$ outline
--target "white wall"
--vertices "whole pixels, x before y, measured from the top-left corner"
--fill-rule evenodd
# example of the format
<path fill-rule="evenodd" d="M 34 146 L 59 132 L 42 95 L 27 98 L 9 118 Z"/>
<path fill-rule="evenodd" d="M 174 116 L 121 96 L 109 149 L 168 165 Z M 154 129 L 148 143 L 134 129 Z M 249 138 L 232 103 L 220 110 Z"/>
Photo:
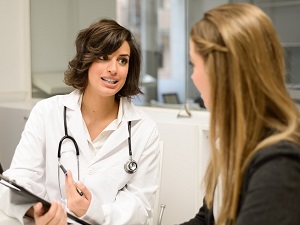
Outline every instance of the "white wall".
<path fill-rule="evenodd" d="M 75 54 L 75 41 L 77 34 L 80 30 L 89 26 L 93 22 L 100 18 L 107 18 L 116 19 L 116 1 L 94 0 L 85 1 L 87 0 L 53 0 L 49 1 L 31 0 L 31 34 L 32 66 L 32 73 L 45 73 L 62 71 L 62 73 L 67 69 L 68 63 Z"/>
<path fill-rule="evenodd" d="M 22 100 L 30 97 L 31 82 L 30 79 L 30 50 L 29 27 L 29 0 L 0 0 L 0 26 L 1 30 L 0 39 L 0 91 L 0 101 L 15 100 L 15 99 Z"/>

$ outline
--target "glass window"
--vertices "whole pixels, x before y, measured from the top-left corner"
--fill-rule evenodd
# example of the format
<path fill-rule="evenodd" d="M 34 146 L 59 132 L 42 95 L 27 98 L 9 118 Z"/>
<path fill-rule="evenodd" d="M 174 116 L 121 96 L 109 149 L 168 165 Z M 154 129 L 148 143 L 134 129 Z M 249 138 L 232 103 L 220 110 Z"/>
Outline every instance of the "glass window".
<path fill-rule="evenodd" d="M 172 0 L 117 0 L 117 18 L 118 22 L 132 30 L 134 34 L 141 46 L 143 58 L 142 81 L 142 86 L 145 96 L 139 96 L 135 100 L 135 104 L 161 106 L 166 102 L 164 96 L 176 94 L 177 103 L 182 104 L 187 102 L 192 103 L 199 97 L 199 93 L 194 86 L 190 78 L 191 73 L 188 61 L 188 43 L 189 29 L 194 22 L 200 18 L 200 1 Z M 177 107 L 173 104 L 163 106 L 172 107 Z M 198 108 L 198 103 L 195 108 Z"/>
<path fill-rule="evenodd" d="M 300 103 L 300 31 L 299 27 L 300 15 L 300 1 L 298 0 L 284 1 L 286 0 L 254 0 L 250 1 L 247 1 L 260 7 L 271 19 L 278 33 L 280 39 L 285 50 L 285 56 L 287 72 L 286 81 L 288 87 L 291 95 L 295 100 L 295 101 Z M 240 2 L 234 0 L 231 2 Z"/>

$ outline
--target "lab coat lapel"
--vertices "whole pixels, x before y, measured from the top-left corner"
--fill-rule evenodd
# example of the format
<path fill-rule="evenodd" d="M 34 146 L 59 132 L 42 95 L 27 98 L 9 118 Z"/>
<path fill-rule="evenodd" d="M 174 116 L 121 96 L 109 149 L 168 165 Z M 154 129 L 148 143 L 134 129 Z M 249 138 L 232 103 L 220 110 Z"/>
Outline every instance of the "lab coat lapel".
<path fill-rule="evenodd" d="M 82 115 L 81 112 L 79 102 L 81 95 L 81 93 L 77 90 L 75 90 L 67 96 L 63 103 L 67 108 L 67 118 L 68 134 L 73 137 L 76 141 L 78 145 L 81 157 L 82 156 L 86 158 L 87 162 L 91 161 L 93 157 L 89 150 L 88 141 L 87 143 L 86 135 L 84 131 Z"/>
<path fill-rule="evenodd" d="M 123 142 L 128 140 L 129 135 L 128 130 L 127 121 L 123 120 L 119 126 L 119 128 L 112 133 L 104 144 L 99 152 L 95 158 L 94 157 L 93 163 L 98 162 L 96 161 L 102 160 L 116 153 L 116 152 L 121 150 L 122 149 L 117 147 L 123 143 Z"/>
<path fill-rule="evenodd" d="M 96 161 L 102 160 L 116 153 L 116 152 L 121 150 L 122 149 L 117 146 L 119 146 L 125 141 L 126 141 L 126 145 L 129 136 L 128 127 L 128 121 L 133 121 L 140 120 L 141 116 L 136 108 L 129 102 L 125 99 L 121 99 L 121 103 L 123 108 L 123 116 L 122 121 L 117 129 L 110 136 L 104 144 L 99 152 L 93 161 L 93 163 L 98 162 Z"/>
<path fill-rule="evenodd" d="M 92 159 L 92 155 L 89 150 L 88 142 L 86 138 L 86 135 L 84 131 L 82 115 L 79 107 L 74 111 L 70 110 L 69 113 L 69 121 L 70 121 L 68 126 L 70 135 L 73 136 L 77 143 L 80 150 L 80 154 L 81 154 L 86 158 L 87 162 L 90 162 Z"/>

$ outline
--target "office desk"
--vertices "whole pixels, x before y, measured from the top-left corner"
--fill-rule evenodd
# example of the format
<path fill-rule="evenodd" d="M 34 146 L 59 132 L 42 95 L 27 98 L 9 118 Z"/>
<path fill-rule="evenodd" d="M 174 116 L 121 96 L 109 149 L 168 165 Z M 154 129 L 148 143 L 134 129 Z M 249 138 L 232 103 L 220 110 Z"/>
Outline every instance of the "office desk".
<path fill-rule="evenodd" d="M 0 211 L 0 225 L 21 225 L 21 223 L 16 219 L 8 216 L 1 210 Z"/>

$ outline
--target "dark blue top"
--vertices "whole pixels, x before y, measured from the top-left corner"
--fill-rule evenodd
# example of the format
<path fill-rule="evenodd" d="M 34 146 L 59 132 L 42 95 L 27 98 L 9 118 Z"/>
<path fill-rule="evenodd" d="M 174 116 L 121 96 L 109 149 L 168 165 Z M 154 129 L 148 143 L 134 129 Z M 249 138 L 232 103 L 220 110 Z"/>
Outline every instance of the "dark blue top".
<path fill-rule="evenodd" d="M 300 225 L 300 146 L 287 141 L 282 141 L 269 146 L 257 152 L 251 161 L 245 173 L 242 186 L 236 225 Z M 212 213 L 207 209 L 205 202 L 195 217 L 187 222 L 180 224 L 183 225 L 213 225 L 214 221 Z"/>

